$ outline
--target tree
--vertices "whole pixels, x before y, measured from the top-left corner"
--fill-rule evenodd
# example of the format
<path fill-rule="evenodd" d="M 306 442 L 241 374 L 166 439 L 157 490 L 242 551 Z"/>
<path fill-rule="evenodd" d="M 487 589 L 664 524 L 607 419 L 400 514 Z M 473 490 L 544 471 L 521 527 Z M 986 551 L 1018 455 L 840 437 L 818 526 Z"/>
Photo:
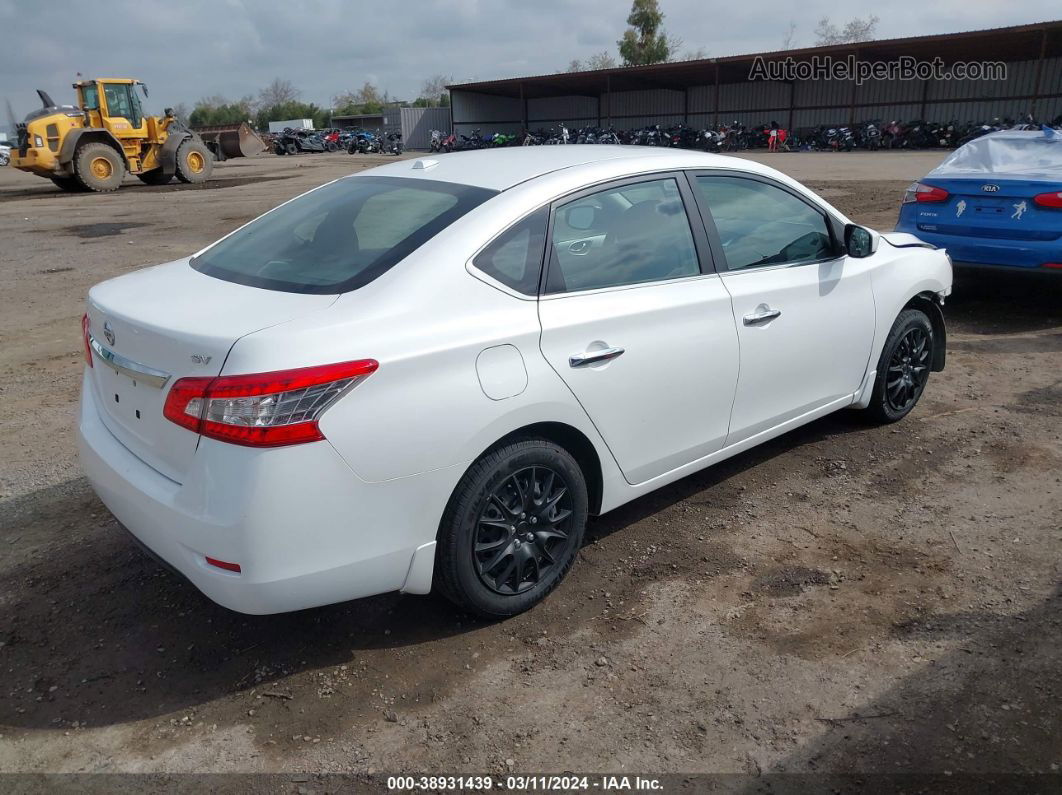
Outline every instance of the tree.
<path fill-rule="evenodd" d="M 301 119 L 311 119 L 315 128 L 323 128 L 330 124 L 332 114 L 328 110 L 307 102 L 289 101 L 259 108 L 256 118 L 256 126 L 260 129 L 268 129 L 268 122 Z"/>
<path fill-rule="evenodd" d="M 618 65 L 616 59 L 607 51 L 603 50 L 590 56 L 586 59 L 586 64 L 585 68 L 589 70 L 595 70 L 615 68 Z"/>
<path fill-rule="evenodd" d="M 441 74 L 437 74 L 428 78 L 423 82 L 419 98 L 425 101 L 425 107 L 449 106 L 449 92 L 446 86 L 452 82 L 452 77 Z"/>
<path fill-rule="evenodd" d="M 181 102 L 174 105 L 172 109 L 175 117 L 186 123 L 189 121 L 191 111 L 189 109 L 186 103 Z"/>
<path fill-rule="evenodd" d="M 569 64 L 567 68 L 567 72 L 578 72 L 583 71 L 583 67 L 582 62 L 578 59 L 572 59 Z"/>
<path fill-rule="evenodd" d="M 624 65 L 630 66 L 665 62 L 669 59 L 672 49 L 667 35 L 661 28 L 664 16 L 659 7 L 658 0 L 633 0 L 631 11 L 626 21 L 630 27 L 625 31 L 621 40 L 617 42 Z"/>
<path fill-rule="evenodd" d="M 388 92 L 382 92 L 373 84 L 367 81 L 356 91 L 345 93 L 333 98 L 334 115 L 351 115 L 380 113 L 389 101 Z"/>
<path fill-rule="evenodd" d="M 265 88 L 259 92 L 259 105 L 263 107 L 274 106 L 297 101 L 301 92 L 295 88 L 291 82 L 277 77 Z"/>
<path fill-rule="evenodd" d="M 687 50 L 679 57 L 675 59 L 679 61 L 700 60 L 708 57 L 708 51 L 703 47 L 699 47 L 695 50 Z"/>
<path fill-rule="evenodd" d="M 815 32 L 816 38 L 816 46 L 822 46 L 855 43 L 871 40 L 876 32 L 876 26 L 880 20 L 877 16 L 871 15 L 865 18 L 856 17 L 850 20 L 840 29 L 827 17 L 821 17 Z"/>
<path fill-rule="evenodd" d="M 784 50 L 792 49 L 794 46 L 795 35 L 797 27 L 796 22 L 791 20 L 788 25 L 784 34 L 781 49 Z"/>
<path fill-rule="evenodd" d="M 253 97 L 246 96 L 236 101 L 230 101 L 222 96 L 216 95 L 198 100 L 190 114 L 183 116 L 179 113 L 175 113 L 177 117 L 194 127 L 234 124 L 247 121 L 254 116 Z"/>

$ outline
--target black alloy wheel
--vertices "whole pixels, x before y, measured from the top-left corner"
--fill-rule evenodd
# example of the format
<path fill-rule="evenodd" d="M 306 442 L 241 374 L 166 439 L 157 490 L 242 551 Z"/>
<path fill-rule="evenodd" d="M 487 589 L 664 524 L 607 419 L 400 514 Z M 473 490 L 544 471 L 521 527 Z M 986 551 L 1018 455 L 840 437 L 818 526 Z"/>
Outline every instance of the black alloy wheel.
<path fill-rule="evenodd" d="M 503 443 L 485 453 L 467 469 L 453 493 L 439 527 L 433 585 L 441 594 L 462 608 L 490 618 L 505 618 L 526 611 L 546 598 L 561 582 L 575 563 L 584 536 L 589 508 L 589 496 L 586 475 L 572 454 L 554 441 L 541 438 L 525 438 Z"/>
<path fill-rule="evenodd" d="M 515 472 L 499 484 L 490 494 L 478 519 L 473 548 L 476 571 L 484 584 L 497 594 L 512 595 L 530 590 L 551 574 L 551 569 L 569 556 L 572 538 L 569 532 L 574 512 L 570 490 L 562 475 L 547 466 L 530 466 Z"/>
<path fill-rule="evenodd" d="M 884 344 L 878 361 L 873 391 L 863 416 L 869 421 L 882 424 L 895 422 L 906 416 L 915 406 L 925 390 L 934 362 L 934 347 L 937 343 L 932 323 L 927 315 L 919 309 L 910 308 L 902 311 L 894 323 Z"/>
<path fill-rule="evenodd" d="M 887 369 L 885 395 L 889 405 L 896 412 L 907 412 L 919 398 L 928 380 L 930 369 L 931 339 L 922 327 L 916 326 L 907 330 L 900 339 L 895 347 Z"/>

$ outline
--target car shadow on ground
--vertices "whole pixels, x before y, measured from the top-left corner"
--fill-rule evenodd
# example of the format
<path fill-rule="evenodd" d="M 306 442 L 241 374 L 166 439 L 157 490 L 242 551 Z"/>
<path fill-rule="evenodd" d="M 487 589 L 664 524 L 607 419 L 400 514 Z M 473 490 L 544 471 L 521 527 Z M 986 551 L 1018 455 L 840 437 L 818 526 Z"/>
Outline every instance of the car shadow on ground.
<path fill-rule="evenodd" d="M 60 728 L 75 720 L 89 726 L 115 724 L 169 713 L 257 686 L 280 682 L 293 674 L 345 664 L 361 652 L 418 647 L 441 649 L 436 642 L 483 630 L 498 640 L 516 630 L 462 613 L 440 597 L 412 597 L 390 594 L 295 613 L 267 616 L 245 616 L 213 604 L 185 580 L 148 557 L 93 496 L 86 481 L 80 479 L 11 501 L 0 523 L 0 543 L 29 538 L 36 549 L 0 575 L 0 662 L 7 672 L 7 687 L 0 695 L 0 724 L 29 728 Z M 826 418 L 639 499 L 604 516 L 591 519 L 586 542 L 591 545 L 697 493 L 720 506 L 731 498 L 717 488 L 735 475 L 800 446 L 867 427 L 846 415 Z M 544 610 L 555 600 L 584 601 L 580 589 L 592 588 L 592 574 L 585 568 L 575 574 L 572 593 L 557 593 L 537 611 L 545 628 L 550 623 Z M 433 664 L 441 674 L 451 663 L 440 658 Z M 538 634 L 539 616 L 529 619 Z"/>
<path fill-rule="evenodd" d="M 1062 271 L 1051 273 L 1032 273 L 1016 271 L 994 271 L 960 268 L 955 269 L 953 293 L 948 299 L 944 311 L 949 327 L 961 332 L 983 335 L 1012 334 L 1038 331 L 1062 326 Z"/>

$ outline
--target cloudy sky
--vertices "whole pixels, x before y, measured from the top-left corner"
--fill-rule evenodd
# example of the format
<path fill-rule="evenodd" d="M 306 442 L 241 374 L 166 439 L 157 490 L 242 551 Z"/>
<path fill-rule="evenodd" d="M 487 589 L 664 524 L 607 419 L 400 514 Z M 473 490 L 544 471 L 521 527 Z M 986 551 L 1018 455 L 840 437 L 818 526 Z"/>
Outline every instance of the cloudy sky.
<path fill-rule="evenodd" d="M 78 71 L 87 76 L 131 76 L 145 81 L 151 90 L 150 110 L 213 95 L 232 97 L 255 93 L 277 76 L 290 80 L 302 91 L 302 99 L 326 105 L 332 96 L 371 81 L 397 98 L 415 98 L 426 76 L 443 73 L 459 81 L 546 73 L 565 69 L 570 60 L 614 47 L 625 26 L 630 0 L 407 0 L 396 2 L 337 0 L 0 0 L 0 96 L 10 99 L 19 118 L 37 104 L 33 88 L 46 88 L 59 103 L 72 101 L 70 85 Z M 778 49 L 791 19 L 797 23 L 796 46 L 811 46 L 816 19 L 828 14 L 837 22 L 874 12 L 879 16 L 878 38 L 940 33 L 1051 20 L 1060 16 L 1058 0 L 902 0 L 840 4 L 826 0 L 758 0 L 753 3 L 661 0 L 667 30 L 684 40 L 684 48 L 718 56 Z"/>

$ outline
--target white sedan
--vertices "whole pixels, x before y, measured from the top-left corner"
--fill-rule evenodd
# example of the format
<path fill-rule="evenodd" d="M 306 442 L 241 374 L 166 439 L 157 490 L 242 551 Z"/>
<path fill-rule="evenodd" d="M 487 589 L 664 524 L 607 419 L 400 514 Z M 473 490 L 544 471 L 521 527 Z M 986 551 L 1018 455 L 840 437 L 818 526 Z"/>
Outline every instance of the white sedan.
<path fill-rule="evenodd" d="M 490 616 L 516 615 L 546 597 L 574 564 L 589 516 L 601 513 L 834 411 L 854 407 L 876 422 L 892 422 L 908 414 L 946 357 L 942 304 L 953 283 L 948 255 L 905 234 L 880 235 L 854 224 L 800 183 L 751 161 L 677 150 L 575 145 L 481 151 L 402 161 L 328 183 L 276 208 L 190 257 L 106 281 L 91 290 L 83 323 L 86 363 L 78 428 L 83 468 L 102 501 L 137 539 L 218 603 L 246 614 L 291 611 L 395 590 L 422 595 L 435 588 L 466 609 Z"/>

